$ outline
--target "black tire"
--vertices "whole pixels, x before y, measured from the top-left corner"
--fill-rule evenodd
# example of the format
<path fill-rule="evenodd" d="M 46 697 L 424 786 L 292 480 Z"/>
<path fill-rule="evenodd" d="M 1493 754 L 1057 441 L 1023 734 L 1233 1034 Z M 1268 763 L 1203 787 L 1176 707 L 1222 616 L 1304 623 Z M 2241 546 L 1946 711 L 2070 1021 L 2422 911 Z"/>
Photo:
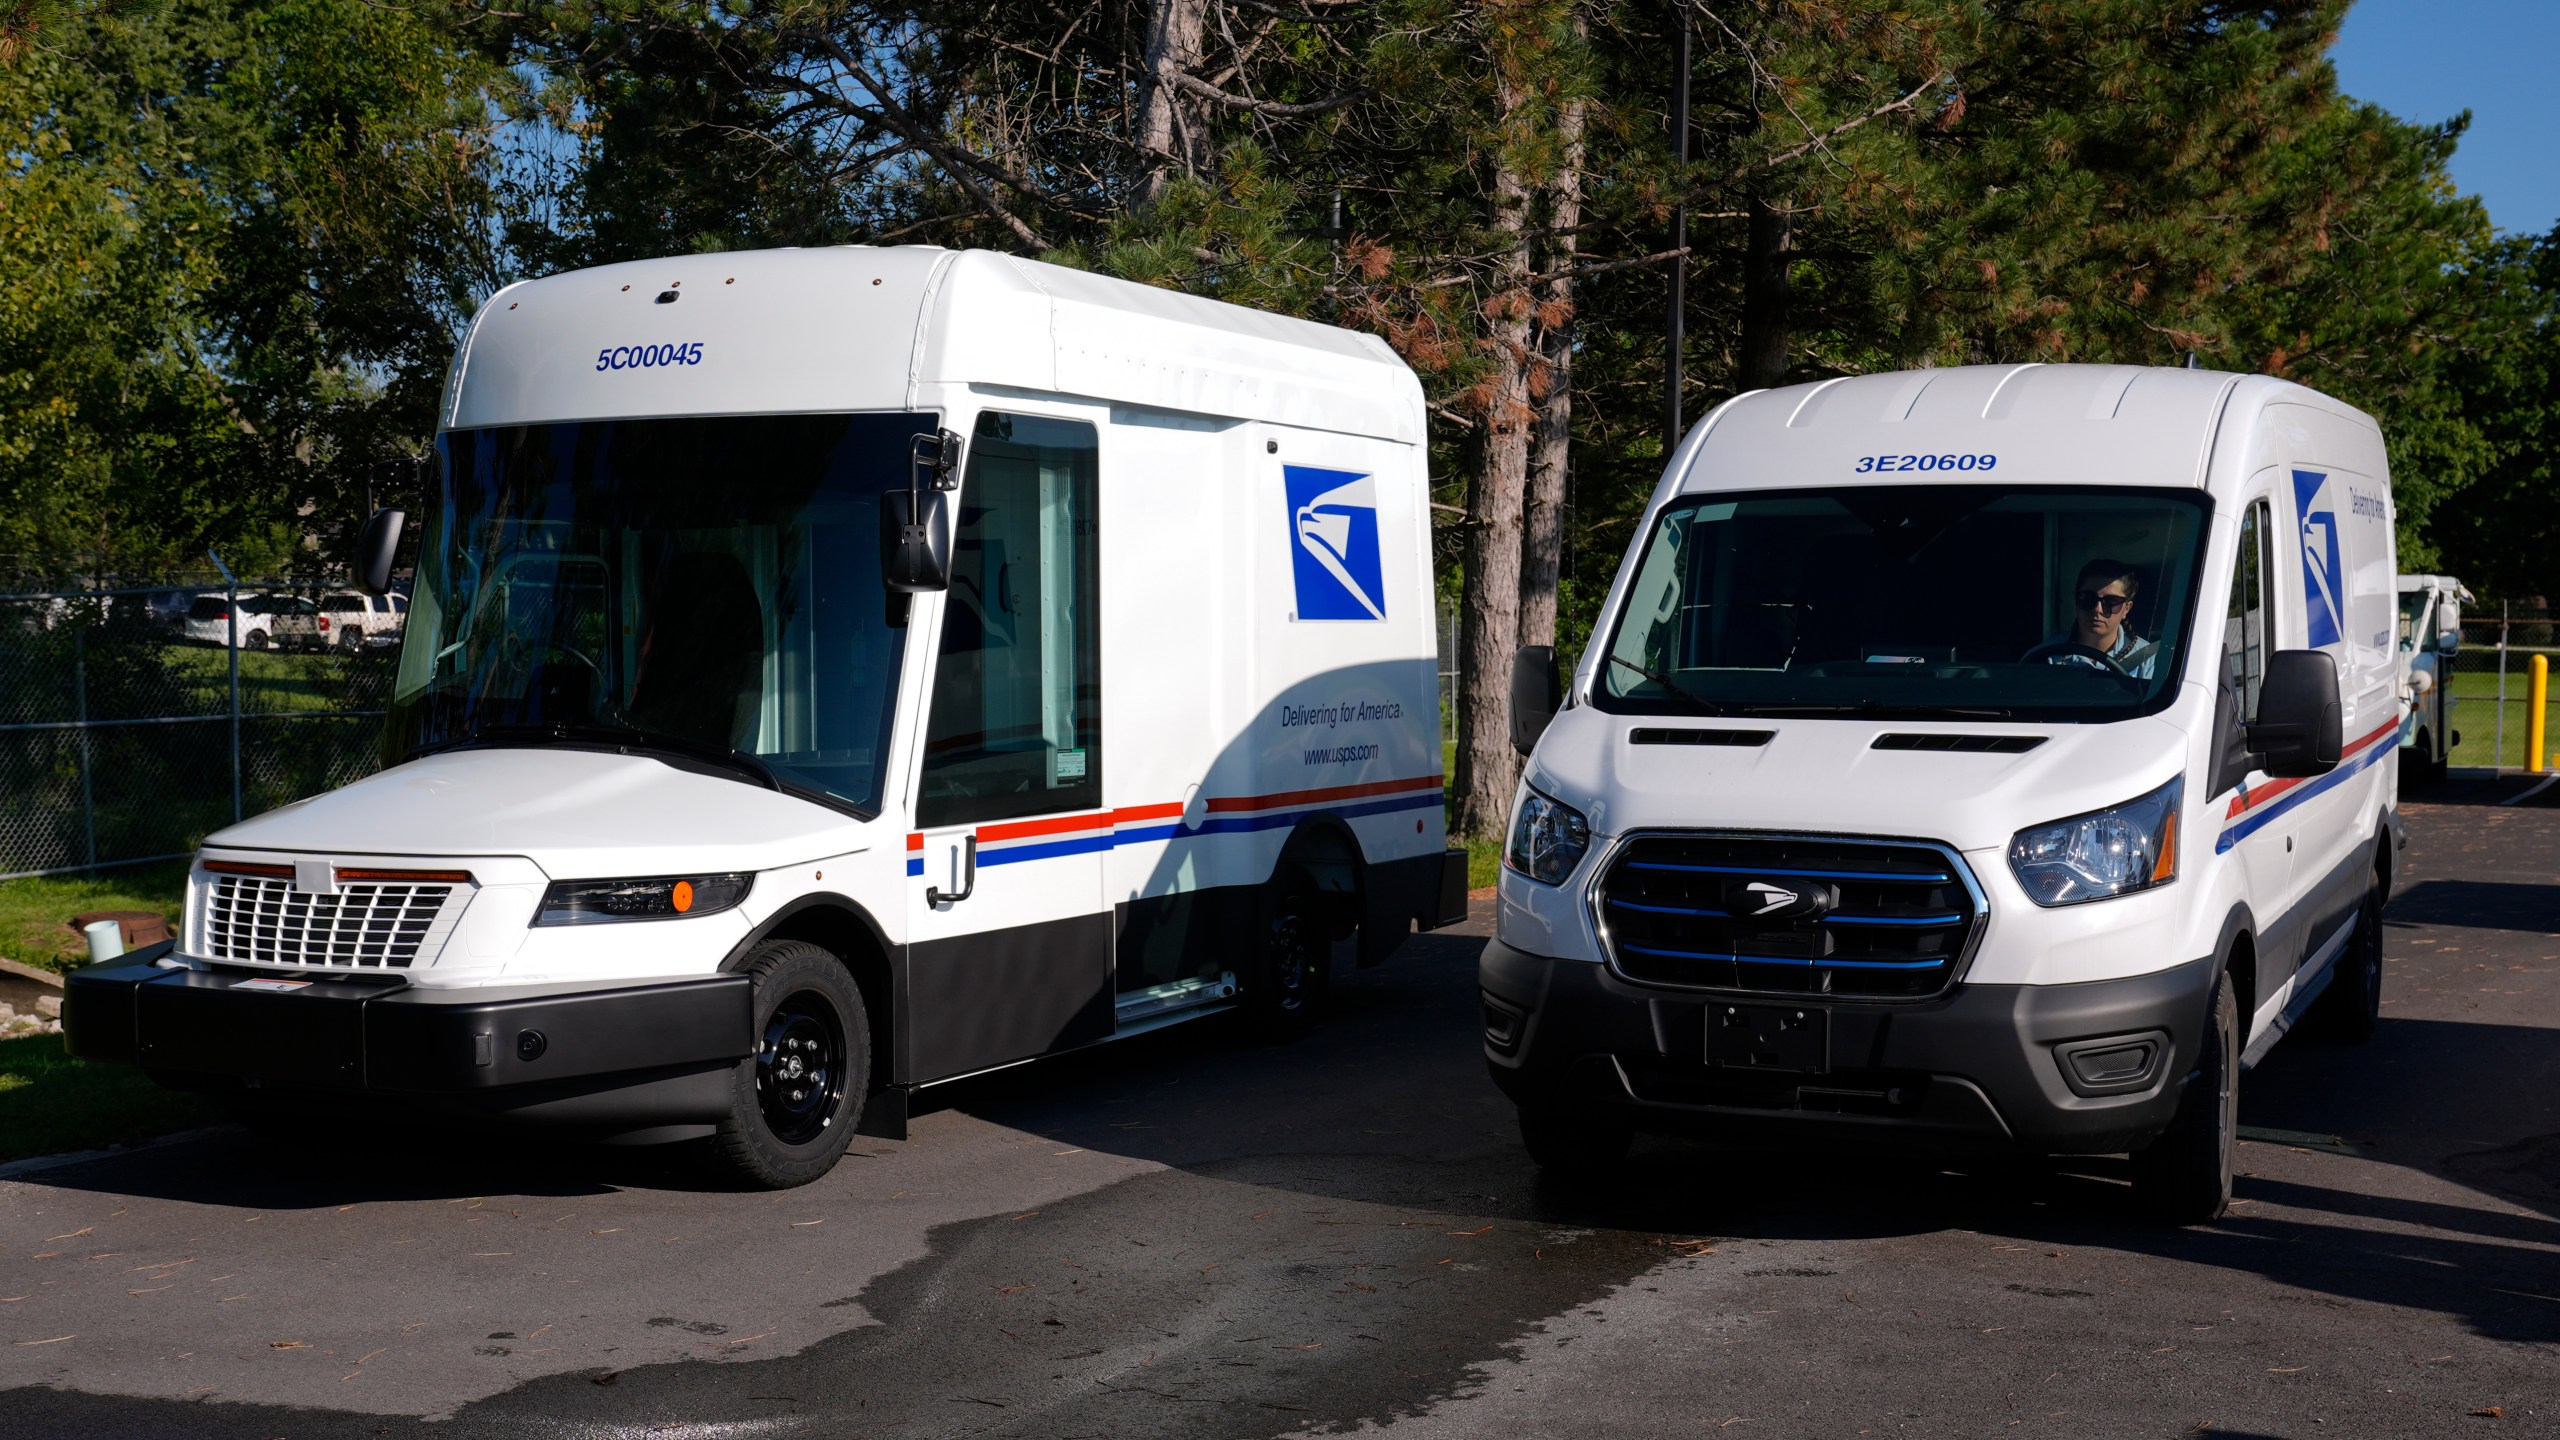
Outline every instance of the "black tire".
<path fill-rule="evenodd" d="M 839 957 L 811 943 L 783 940 L 760 945 L 741 968 L 754 979 L 753 1011 L 759 1050 L 735 1067 L 730 1112 L 718 1125 L 712 1148 L 725 1168 L 740 1181 L 756 1188 L 784 1189 L 812 1182 L 827 1173 L 849 1145 L 862 1111 L 870 1079 L 870 1033 L 866 1007 L 859 988 Z"/>
<path fill-rule="evenodd" d="M 2356 914 L 2355 931 L 2334 963 L 2334 973 L 2306 1016 L 2316 1037 L 2336 1043 L 2361 1043 L 2371 1039 L 2378 1025 L 2382 982 L 2384 939 L 2381 918 L 2381 887 L 2379 875 L 2372 877 Z"/>
<path fill-rule="evenodd" d="M 360 627 L 348 626 L 339 631 L 338 644 L 349 651 L 359 650 L 364 646 L 366 639 L 364 632 Z"/>
<path fill-rule="evenodd" d="M 2226 1212 L 2231 1198 L 2237 1139 L 2237 1089 L 2240 1066 L 2240 1019 L 2232 978 L 2227 970 L 2218 977 L 2211 1002 L 2209 1026 L 2194 1071 L 2187 1080 L 2176 1119 L 2152 1144 L 2130 1156 L 2136 1202 L 2151 1218 L 2170 1225 L 2208 1224 Z"/>
<path fill-rule="evenodd" d="M 1522 1106 L 1517 1113 L 1524 1147 L 1534 1163 L 1552 1178 L 1581 1181 L 1621 1163 L 1631 1148 L 1635 1134 L 1632 1128 L 1586 1113 Z"/>
<path fill-rule="evenodd" d="M 270 648 L 270 637 L 267 631 L 260 629 L 251 629 L 242 638 L 243 648 L 262 651 Z"/>
<path fill-rule="evenodd" d="M 1303 872 L 1288 868 L 1277 878 L 1259 941 L 1246 978 L 1243 1008 L 1253 1033 L 1265 1043 L 1288 1043 L 1303 1037 L 1317 1023 L 1329 983 L 1332 942 L 1328 934 L 1321 893 Z"/>

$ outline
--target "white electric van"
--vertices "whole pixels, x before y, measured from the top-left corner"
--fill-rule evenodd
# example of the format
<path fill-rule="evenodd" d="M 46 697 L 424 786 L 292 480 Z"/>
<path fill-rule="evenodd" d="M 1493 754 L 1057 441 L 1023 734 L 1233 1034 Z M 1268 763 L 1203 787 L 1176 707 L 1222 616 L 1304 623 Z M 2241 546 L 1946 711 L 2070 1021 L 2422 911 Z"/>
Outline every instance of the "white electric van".
<path fill-rule="evenodd" d="M 2403 778 L 2440 782 L 2447 776 L 2451 752 L 2460 742 L 2451 683 L 2461 641 L 2462 607 L 2476 599 L 2459 580 L 2449 575 L 2398 575 L 2399 620 L 2396 638 L 2407 708 L 2399 738 L 2403 755 Z"/>
<path fill-rule="evenodd" d="M 2132 1152 L 2137 1190 L 2166 1219 L 2218 1215 L 2229 1199 L 2239 1073 L 2305 1017 L 2357 1039 L 2377 1021 L 2382 907 L 2397 854 L 2393 507 L 2382 438 L 2365 415 L 2293 383 L 2188 370 L 2059 365 L 1938 369 L 1833 380 L 1737 397 L 1697 425 L 1670 462 L 1568 688 L 1545 651 L 1524 651 L 1513 678 L 1514 743 L 1532 750 L 1508 840 L 1496 939 L 1481 959 L 1486 1055 L 1541 1165 L 1580 1171 L 1615 1158 L 1639 1130 L 2053 1153 Z"/>
<path fill-rule="evenodd" d="M 636 1141 L 710 1138 L 749 1181 L 784 1186 L 823 1174 L 855 1131 L 900 1134 L 913 1087 L 1242 1006 L 1280 1036 L 1309 1022 L 1333 963 L 1375 963 L 1408 933 L 1464 914 L 1464 856 L 1444 847 L 1423 402 L 1416 378 L 1379 339 L 1001 255 L 916 247 L 704 255 L 592 269 L 513 286 L 486 303 L 453 364 L 379 774 L 214 834 L 199 854 L 175 948 L 77 973 L 65 1001 L 71 1049 L 287 1113 L 334 1105 L 508 1118 Z M 402 521 L 388 511 L 366 533 L 358 569 L 382 591 Z"/>

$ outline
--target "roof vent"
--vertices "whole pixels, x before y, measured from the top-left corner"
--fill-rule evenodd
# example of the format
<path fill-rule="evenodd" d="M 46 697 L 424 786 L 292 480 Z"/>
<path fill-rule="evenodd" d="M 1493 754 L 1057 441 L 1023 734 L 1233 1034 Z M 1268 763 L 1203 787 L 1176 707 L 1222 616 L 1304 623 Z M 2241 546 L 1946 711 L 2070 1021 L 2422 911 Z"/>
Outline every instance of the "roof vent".
<path fill-rule="evenodd" d="M 654 303 L 661 305 L 675 303 L 680 297 L 678 291 L 670 289 L 661 292 L 656 295 Z"/>
<path fill-rule="evenodd" d="M 1676 745 L 1742 747 L 1748 748 L 1764 746 L 1775 736 L 1773 731 L 1763 730 L 1679 728 L 1646 727 L 1631 730 L 1628 743 L 1635 745 Z"/>
<path fill-rule="evenodd" d="M 1877 737 L 1871 748 L 1881 750 L 2014 754 L 2027 752 L 2043 744 L 2047 737 L 2035 735 L 2015 735 L 1888 733 Z"/>

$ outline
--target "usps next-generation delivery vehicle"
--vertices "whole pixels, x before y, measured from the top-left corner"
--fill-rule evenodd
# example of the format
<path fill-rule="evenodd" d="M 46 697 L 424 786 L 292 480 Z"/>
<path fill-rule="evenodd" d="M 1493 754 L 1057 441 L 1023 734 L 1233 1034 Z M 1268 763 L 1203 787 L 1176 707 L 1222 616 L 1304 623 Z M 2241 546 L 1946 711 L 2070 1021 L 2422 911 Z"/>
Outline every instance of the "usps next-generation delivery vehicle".
<path fill-rule="evenodd" d="M 1646 1130 L 1894 1142 L 1940 1151 L 2131 1154 L 2136 1192 L 2160 1217 L 2187 1223 L 2220 1214 L 2230 1195 L 2240 1074 L 2299 1020 L 2362 1039 L 2378 1018 L 2382 908 L 2398 848 L 2393 504 L 2381 435 L 2367 416 L 2293 383 L 2188 370 L 2060 365 L 1942 369 L 1841 379 L 1737 397 L 1696 426 L 1670 462 L 1568 688 L 1545 651 L 1524 651 L 1513 678 L 1514 744 L 1531 747 L 1500 882 L 1498 937 L 1481 959 L 1487 1057 L 1542 1165 L 1587 1170 Z"/>
<path fill-rule="evenodd" d="M 856 1131 L 901 1133 L 911 1088 L 1240 1006 L 1282 1036 L 1308 1023 L 1332 965 L 1378 961 L 1408 932 L 1464 913 L 1464 857 L 1444 847 L 1422 396 L 1412 373 L 1376 338 L 990 253 L 844 248 L 692 257 L 591 269 L 509 287 L 482 308 L 452 369 L 379 774 L 214 834 L 198 856 L 176 945 L 77 973 L 65 1001 L 70 1047 L 287 1116 L 319 1108 L 505 1118 L 637 1141 L 708 1138 L 745 1179 L 777 1187 L 816 1178 Z M 388 511 L 366 532 L 358 567 L 381 589 L 402 522 Z"/>

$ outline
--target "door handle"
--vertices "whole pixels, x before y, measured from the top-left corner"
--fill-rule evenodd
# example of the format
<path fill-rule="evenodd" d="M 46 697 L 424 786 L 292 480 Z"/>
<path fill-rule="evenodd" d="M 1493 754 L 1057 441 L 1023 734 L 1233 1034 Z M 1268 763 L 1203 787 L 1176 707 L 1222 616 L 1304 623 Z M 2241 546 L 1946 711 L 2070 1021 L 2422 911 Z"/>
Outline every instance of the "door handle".
<path fill-rule="evenodd" d="M 963 839 L 963 886 L 956 892 L 945 892 L 929 885 L 927 893 L 928 905 L 965 902 L 974 892 L 977 869 L 977 841 L 973 833 Z"/>

